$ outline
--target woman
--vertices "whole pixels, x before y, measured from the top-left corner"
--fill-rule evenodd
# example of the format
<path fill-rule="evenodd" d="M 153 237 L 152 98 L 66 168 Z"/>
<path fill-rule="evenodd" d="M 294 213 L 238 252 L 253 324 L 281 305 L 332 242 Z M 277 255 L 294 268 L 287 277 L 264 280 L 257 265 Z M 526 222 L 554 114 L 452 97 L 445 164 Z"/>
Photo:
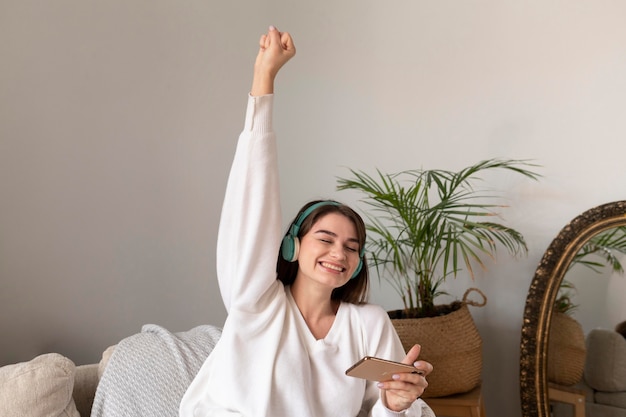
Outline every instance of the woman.
<path fill-rule="evenodd" d="M 296 54 L 291 36 L 270 27 L 269 32 L 261 37 L 247 109 L 244 129 L 240 136 L 227 187 L 218 236 L 217 265 L 219 285 L 228 313 L 221 338 L 181 400 L 180 416 L 296 416 L 300 417 L 347 416 L 421 416 L 431 412 L 419 397 L 427 386 L 425 377 L 433 369 L 429 363 L 417 360 L 420 348 L 416 344 L 405 357 L 400 342 L 384 310 L 364 302 L 367 292 L 368 274 L 363 253 L 365 230 L 362 219 L 350 208 L 332 201 L 320 201 L 307 204 L 296 218 L 285 236 L 281 236 L 281 216 L 275 142 L 272 121 L 274 79 L 281 67 Z M 366 354 L 413 364 L 422 373 L 402 373 L 394 376 L 393 380 L 379 383 L 346 376 L 345 370 Z"/>

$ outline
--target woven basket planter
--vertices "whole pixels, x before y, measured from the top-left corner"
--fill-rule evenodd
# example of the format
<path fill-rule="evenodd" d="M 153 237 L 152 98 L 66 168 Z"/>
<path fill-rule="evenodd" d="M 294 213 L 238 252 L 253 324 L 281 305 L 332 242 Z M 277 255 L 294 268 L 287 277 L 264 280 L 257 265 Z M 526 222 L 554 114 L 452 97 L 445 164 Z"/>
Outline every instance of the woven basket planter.
<path fill-rule="evenodd" d="M 548 377 L 548 381 L 567 386 L 574 385 L 582 380 L 584 368 L 586 352 L 584 331 L 580 323 L 573 318 L 563 313 L 557 312 L 553 314 L 549 335 L 547 365 Z"/>
<path fill-rule="evenodd" d="M 432 372 L 428 377 L 428 388 L 421 397 L 427 398 L 446 396 L 470 391 L 479 385 L 481 381 L 482 361 L 482 341 L 467 305 L 482 306 L 486 305 L 486 298 L 482 292 L 475 288 L 471 288 L 466 291 L 462 302 L 456 302 L 458 309 L 446 315 L 425 318 L 391 319 L 406 352 L 415 344 L 421 344 L 420 359 L 430 362 L 434 368 Z M 476 291 L 482 295 L 483 299 L 482 304 L 467 300 L 470 291 Z M 393 318 L 393 311 L 389 314 Z"/>

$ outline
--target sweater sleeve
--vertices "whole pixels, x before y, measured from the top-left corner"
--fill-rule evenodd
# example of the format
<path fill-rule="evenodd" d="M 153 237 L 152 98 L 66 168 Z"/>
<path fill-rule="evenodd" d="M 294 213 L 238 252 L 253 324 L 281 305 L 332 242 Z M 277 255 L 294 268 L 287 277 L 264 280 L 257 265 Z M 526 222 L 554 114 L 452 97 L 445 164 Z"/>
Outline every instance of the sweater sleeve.
<path fill-rule="evenodd" d="M 244 127 L 239 138 L 227 185 L 221 216 L 217 244 L 217 274 L 222 297 L 228 313 L 234 308 L 247 311 L 254 311 L 262 306 L 259 300 L 274 288 L 276 291 L 276 262 L 281 239 L 281 217 L 278 172 L 275 136 L 272 125 L 273 95 L 249 96 Z"/>

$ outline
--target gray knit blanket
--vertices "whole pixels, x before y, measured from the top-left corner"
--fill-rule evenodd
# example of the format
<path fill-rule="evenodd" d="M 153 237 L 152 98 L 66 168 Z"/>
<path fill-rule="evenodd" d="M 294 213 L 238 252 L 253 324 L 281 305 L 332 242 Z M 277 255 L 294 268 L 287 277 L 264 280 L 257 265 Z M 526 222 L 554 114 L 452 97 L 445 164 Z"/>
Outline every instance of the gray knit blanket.
<path fill-rule="evenodd" d="M 148 324 L 142 327 L 141 332 L 124 339 L 115 347 L 98 385 L 91 413 L 91 417 L 178 417 L 179 405 L 183 395 L 221 335 L 221 329 L 208 325 L 199 326 L 186 332 L 172 333 L 160 326 Z"/>

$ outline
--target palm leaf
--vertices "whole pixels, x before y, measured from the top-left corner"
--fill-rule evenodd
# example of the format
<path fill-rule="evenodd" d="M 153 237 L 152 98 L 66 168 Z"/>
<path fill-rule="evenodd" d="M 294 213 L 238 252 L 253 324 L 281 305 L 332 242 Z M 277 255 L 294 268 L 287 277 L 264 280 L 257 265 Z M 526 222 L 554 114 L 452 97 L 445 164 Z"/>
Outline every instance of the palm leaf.
<path fill-rule="evenodd" d="M 384 276 L 403 299 L 406 308 L 432 309 L 435 297 L 441 294 L 440 287 L 447 277 L 455 277 L 463 267 L 473 277 L 473 266 L 485 267 L 483 260 L 486 256 L 493 258 L 498 247 L 502 247 L 515 256 L 528 251 L 522 234 L 511 228 L 495 222 L 483 220 L 496 218 L 505 205 L 494 203 L 498 194 L 474 189 L 474 182 L 480 179 L 479 175 L 486 170 L 506 170 L 536 180 L 540 176 L 529 169 L 536 166 L 524 160 L 504 160 L 492 159 L 482 161 L 456 172 L 444 170 L 410 170 L 389 174 L 377 170 L 374 176 L 361 171 L 350 170 L 350 178 L 338 178 L 337 190 L 355 190 L 364 195 L 360 201 L 367 207 L 368 250 L 374 262 L 379 278 Z"/>

